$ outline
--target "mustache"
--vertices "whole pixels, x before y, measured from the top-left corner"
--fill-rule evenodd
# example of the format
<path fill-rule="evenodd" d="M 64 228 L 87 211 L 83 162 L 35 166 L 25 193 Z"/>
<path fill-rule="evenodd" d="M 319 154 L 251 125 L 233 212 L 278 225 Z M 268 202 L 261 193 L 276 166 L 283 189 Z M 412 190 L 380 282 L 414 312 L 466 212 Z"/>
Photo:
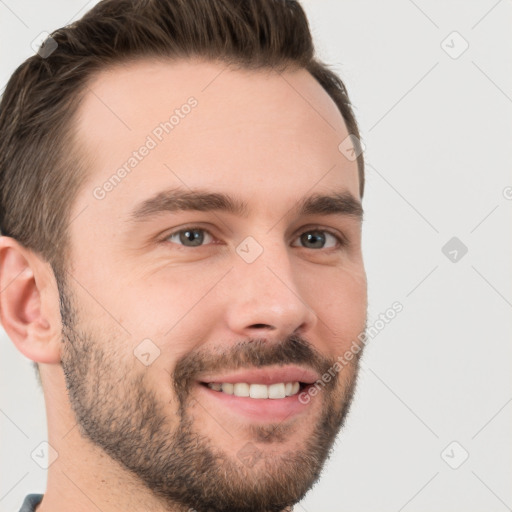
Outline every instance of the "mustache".
<path fill-rule="evenodd" d="M 322 375 L 326 373 L 335 363 L 337 359 L 327 357 L 318 352 L 311 343 L 299 335 L 293 334 L 282 341 L 270 341 L 264 338 L 255 338 L 241 341 L 231 346 L 219 348 L 212 350 L 199 350 L 185 355 L 178 360 L 171 376 L 176 394 L 182 405 L 185 400 L 191 387 L 198 379 L 201 373 L 218 373 L 228 371 L 235 371 L 242 368 L 260 368 L 268 366 L 282 366 L 292 364 L 307 367 Z M 335 386 L 335 378 L 327 384 Z"/>

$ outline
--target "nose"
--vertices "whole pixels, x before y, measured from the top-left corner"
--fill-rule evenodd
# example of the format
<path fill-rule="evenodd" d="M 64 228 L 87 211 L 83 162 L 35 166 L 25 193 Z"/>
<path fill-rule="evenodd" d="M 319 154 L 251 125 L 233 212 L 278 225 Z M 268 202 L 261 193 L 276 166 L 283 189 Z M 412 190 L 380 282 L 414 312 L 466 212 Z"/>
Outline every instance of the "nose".
<path fill-rule="evenodd" d="M 285 246 L 271 250 L 266 249 L 256 261 L 248 263 L 239 258 L 236 262 L 233 271 L 229 273 L 227 316 L 227 320 L 230 330 L 240 336 L 247 337 L 266 337 L 270 336 L 274 339 L 283 339 L 292 334 L 304 334 L 312 329 L 316 325 L 317 316 L 312 307 L 308 304 L 304 295 L 304 287 L 300 282 L 297 270 L 294 270 Z"/>

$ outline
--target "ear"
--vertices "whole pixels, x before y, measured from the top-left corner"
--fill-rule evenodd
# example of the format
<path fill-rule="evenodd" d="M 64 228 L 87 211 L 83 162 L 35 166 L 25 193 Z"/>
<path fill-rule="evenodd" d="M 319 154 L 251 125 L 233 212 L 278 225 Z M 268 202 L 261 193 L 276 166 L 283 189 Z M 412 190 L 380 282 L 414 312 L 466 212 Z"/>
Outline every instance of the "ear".
<path fill-rule="evenodd" d="M 56 364 L 60 363 L 61 323 L 58 288 L 53 271 L 49 263 L 32 251 L 25 248 L 11 237 L 0 236 L 0 321 L 5 331 L 16 347 L 22 354 L 33 361 L 43 363 Z"/>

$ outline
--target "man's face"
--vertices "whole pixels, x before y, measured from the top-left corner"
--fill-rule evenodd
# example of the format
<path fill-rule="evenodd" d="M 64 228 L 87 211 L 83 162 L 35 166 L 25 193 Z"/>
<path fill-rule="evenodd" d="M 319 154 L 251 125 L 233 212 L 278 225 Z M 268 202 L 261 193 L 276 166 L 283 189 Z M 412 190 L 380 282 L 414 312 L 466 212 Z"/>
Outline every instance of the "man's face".
<path fill-rule="evenodd" d="M 90 173 L 73 206 L 70 225 L 72 254 L 62 307 L 64 343 L 61 357 L 72 407 L 82 434 L 142 481 L 165 504 L 200 510 L 278 511 L 299 501 L 317 479 L 346 415 L 355 386 L 359 353 L 348 363 L 342 356 L 364 330 L 366 321 L 366 281 L 361 251 L 361 220 L 348 196 L 360 201 L 357 163 L 346 159 L 337 147 L 349 134 L 333 101 L 307 71 L 266 72 L 226 70 L 224 66 L 197 61 L 173 63 L 144 61 L 101 73 L 91 84 L 77 117 L 78 137 L 91 160 Z M 171 192 L 175 194 L 158 213 L 145 200 Z M 243 208 L 227 209 L 221 194 Z M 338 193 L 337 200 L 317 200 Z"/>

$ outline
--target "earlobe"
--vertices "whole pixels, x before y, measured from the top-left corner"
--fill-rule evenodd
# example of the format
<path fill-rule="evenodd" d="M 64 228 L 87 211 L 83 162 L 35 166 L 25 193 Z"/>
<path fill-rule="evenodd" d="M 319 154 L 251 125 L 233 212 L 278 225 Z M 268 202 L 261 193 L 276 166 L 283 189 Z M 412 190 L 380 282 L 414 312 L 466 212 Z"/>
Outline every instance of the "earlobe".
<path fill-rule="evenodd" d="M 60 362 L 60 350 L 61 324 L 57 286 L 50 266 L 36 254 L 20 245 L 17 241 L 10 237 L 0 236 L 0 321 L 5 331 L 16 347 L 24 356 L 36 362 L 53 364 Z"/>

